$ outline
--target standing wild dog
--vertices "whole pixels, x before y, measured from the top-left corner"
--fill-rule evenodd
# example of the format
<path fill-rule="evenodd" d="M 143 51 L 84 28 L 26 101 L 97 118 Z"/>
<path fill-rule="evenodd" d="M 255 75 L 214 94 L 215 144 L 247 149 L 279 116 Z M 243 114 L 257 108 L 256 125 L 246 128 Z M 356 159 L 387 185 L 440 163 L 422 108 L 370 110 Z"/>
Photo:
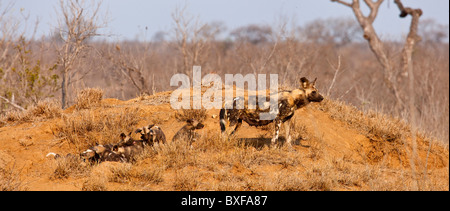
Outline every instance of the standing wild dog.
<path fill-rule="evenodd" d="M 187 124 L 182 127 L 174 136 L 172 140 L 172 142 L 177 141 L 186 141 L 190 144 L 200 137 L 201 136 L 197 133 L 193 131 L 197 129 L 201 129 L 205 126 L 204 125 L 196 120 L 192 119 L 188 119 L 186 122 Z"/>
<path fill-rule="evenodd" d="M 136 130 L 135 133 L 140 133 L 141 135 L 141 139 L 144 140 L 145 143 L 151 146 L 156 142 L 165 144 L 166 142 L 166 138 L 164 133 L 160 127 L 153 124 L 150 125 L 146 126 L 145 126 Z"/>
<path fill-rule="evenodd" d="M 315 83 L 317 78 L 311 83 L 303 76 L 300 81 L 300 88 L 289 91 L 283 91 L 269 95 L 271 96 L 278 95 L 278 112 L 273 120 L 260 120 L 260 114 L 269 112 L 270 108 L 266 106 L 262 108 L 257 105 L 255 109 L 248 109 L 248 98 L 242 98 L 238 97 L 233 100 L 233 109 L 226 109 L 226 106 L 220 110 L 220 124 L 222 133 L 224 133 L 226 129 L 226 120 L 228 120 L 231 126 L 237 125 L 231 134 L 235 134 L 241 125 L 243 120 L 251 126 L 262 126 L 274 122 L 275 130 L 271 143 L 272 147 L 278 139 L 281 123 L 288 122 L 288 126 L 286 128 L 286 135 L 287 143 L 291 146 L 291 137 L 289 133 L 290 127 L 290 120 L 293 116 L 296 110 L 305 106 L 312 102 L 321 102 L 323 98 L 315 87 Z M 243 105 L 243 109 L 237 109 L 235 105 Z"/>

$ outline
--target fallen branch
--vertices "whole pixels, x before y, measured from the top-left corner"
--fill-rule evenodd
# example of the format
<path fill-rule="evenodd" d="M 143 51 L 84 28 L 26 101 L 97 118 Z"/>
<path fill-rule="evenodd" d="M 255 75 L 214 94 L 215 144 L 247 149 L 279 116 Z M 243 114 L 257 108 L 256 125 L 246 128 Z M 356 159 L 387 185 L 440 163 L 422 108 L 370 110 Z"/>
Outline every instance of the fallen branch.
<path fill-rule="evenodd" d="M 8 103 L 14 107 L 23 111 L 24 111 L 26 110 L 22 107 L 18 105 L 13 102 L 12 102 L 6 98 L 1 96 L 0 97 L 0 98 L 6 101 L 6 103 Z"/>

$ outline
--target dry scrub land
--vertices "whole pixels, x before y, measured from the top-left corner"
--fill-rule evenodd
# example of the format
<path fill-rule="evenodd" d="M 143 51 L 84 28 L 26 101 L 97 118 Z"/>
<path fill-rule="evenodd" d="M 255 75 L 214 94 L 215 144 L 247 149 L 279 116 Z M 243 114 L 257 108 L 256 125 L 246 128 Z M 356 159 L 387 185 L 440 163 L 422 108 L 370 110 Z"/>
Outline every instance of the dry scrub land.
<path fill-rule="evenodd" d="M 292 148 L 281 146 L 274 148 L 268 147 L 273 131 L 272 125 L 258 128 L 249 127 L 245 122 L 236 137 L 227 140 L 220 137 L 218 110 L 210 110 L 194 113 L 204 119 L 205 128 L 198 130 L 202 137 L 190 147 L 170 141 L 179 128 L 184 125 L 169 104 L 170 91 L 124 101 L 109 99 L 86 101 L 79 95 L 76 105 L 61 111 L 56 103 L 45 102 L 22 113 L 11 113 L 0 119 L 0 190 L 214 190 L 274 190 L 279 191 L 320 190 L 449 190 L 449 160 L 448 145 L 439 140 L 432 139 L 418 133 L 411 137 L 411 129 L 405 123 L 374 112 L 365 113 L 343 103 L 326 99 L 321 104 L 312 104 L 296 112 L 292 126 L 294 144 Z M 46 158 L 47 153 L 76 154 L 93 145 L 118 142 L 120 132 L 127 132 L 151 122 L 161 126 L 168 140 L 168 144 L 149 147 L 131 163 L 105 162 L 88 166 L 75 159 L 56 159 Z M 179 112 L 179 116 L 192 114 Z M 284 138 L 283 126 L 280 139 Z"/>

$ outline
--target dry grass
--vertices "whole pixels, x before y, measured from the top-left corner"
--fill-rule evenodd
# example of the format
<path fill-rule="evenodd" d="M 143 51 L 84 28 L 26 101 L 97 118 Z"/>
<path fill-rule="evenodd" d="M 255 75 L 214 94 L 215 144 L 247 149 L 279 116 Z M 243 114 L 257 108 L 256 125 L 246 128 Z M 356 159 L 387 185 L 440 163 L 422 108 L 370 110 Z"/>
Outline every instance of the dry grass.
<path fill-rule="evenodd" d="M 90 166 L 86 163 L 85 163 L 77 156 L 65 156 L 54 160 L 53 167 L 54 170 L 53 173 L 50 177 L 50 179 L 65 179 L 71 177 L 82 177 L 87 175 L 90 169 Z"/>
<path fill-rule="evenodd" d="M 329 114 L 331 118 L 341 121 L 345 123 L 353 128 L 357 129 L 368 137 L 374 139 L 391 142 L 400 140 L 402 137 L 407 136 L 411 133 L 411 128 L 406 122 L 372 110 L 365 112 L 359 110 L 355 107 L 346 104 L 343 102 L 326 99 L 320 104 L 319 109 Z"/>
<path fill-rule="evenodd" d="M 20 176 L 21 170 L 16 169 L 15 165 L 11 168 L 0 168 L 0 191 L 24 191 L 28 189 L 25 182 L 20 178 Z"/>
<path fill-rule="evenodd" d="M 61 117 L 62 111 L 60 103 L 55 100 L 46 100 L 42 101 L 39 101 L 36 105 L 32 105 L 23 111 L 13 110 L 8 112 L 4 115 L 0 117 L 0 127 L 5 125 L 9 122 L 10 123 L 18 123 L 38 121 L 55 118 Z"/>
<path fill-rule="evenodd" d="M 419 42 L 415 49 L 413 59 L 414 66 L 412 86 L 403 78 L 392 72 L 393 87 L 385 83 L 386 76 L 367 44 L 363 42 L 342 43 L 321 35 L 325 28 L 312 38 L 303 36 L 311 29 L 307 26 L 294 26 L 290 32 L 281 24 L 272 28 L 266 36 L 274 38 L 255 43 L 239 39 L 221 40 L 218 33 L 208 34 L 211 27 L 174 29 L 173 39 L 150 42 L 125 42 L 113 43 L 92 41 L 84 56 L 71 67 L 81 74 L 74 74 L 67 98 L 74 108 L 62 111 L 56 101 L 44 101 L 33 105 L 29 104 L 48 96 L 59 98 L 60 75 L 53 71 L 58 56 L 52 48 L 62 43 L 50 39 L 32 40 L 11 38 L 7 40 L 4 58 L 0 64 L 0 95 L 28 109 L 19 112 L 4 100 L 0 101 L 0 127 L 18 124 L 21 132 L 20 123 L 56 119 L 55 124 L 50 126 L 56 140 L 62 140 L 59 145 L 47 145 L 49 140 L 37 140 L 44 134 L 36 134 L 30 143 L 22 136 L 12 142 L 28 152 L 62 146 L 63 150 L 78 153 L 91 145 L 117 142 L 119 133 L 133 131 L 141 120 L 149 120 L 153 123 L 164 124 L 164 130 L 174 134 L 173 112 L 154 112 L 146 107 L 165 106 L 169 101 L 169 91 L 164 95 L 140 95 L 133 106 L 102 105 L 103 96 L 125 100 L 135 97 L 137 93 L 147 93 L 177 88 L 168 86 L 175 71 L 191 76 L 192 65 L 200 65 L 204 75 L 211 73 L 221 76 L 228 74 L 278 74 L 281 89 L 297 87 L 299 77 L 318 78 L 318 90 L 328 90 L 327 99 L 311 110 L 324 113 L 333 120 L 334 129 L 348 129 L 353 137 L 362 135 L 359 143 L 346 142 L 346 147 L 335 149 L 332 140 L 345 141 L 325 134 L 321 124 L 312 125 L 297 121 L 290 127 L 295 144 L 292 149 L 285 146 L 270 148 L 265 144 L 273 130 L 273 124 L 257 129 L 254 138 L 220 137 L 217 124 L 201 130 L 202 137 L 190 146 L 180 143 L 169 143 L 148 148 L 130 164 L 103 164 L 86 168 L 68 158 L 56 161 L 51 177 L 55 179 L 86 178 L 82 190 L 111 190 L 110 183 L 127 184 L 126 188 L 157 188 L 165 190 L 448 190 L 449 90 L 449 45 L 440 41 Z M 55 76 L 51 84 L 34 86 L 23 79 L 25 67 L 36 62 L 41 72 L 38 76 Z M 12 190 L 24 188 L 15 171 L 0 169 L 0 183 Z M 394 71 L 401 68 L 401 45 L 383 39 Z M 209 111 L 203 110 L 183 110 L 175 114 L 176 119 L 183 122 L 192 118 L 202 122 L 211 122 L 207 115 Z M 23 68 L 18 68 L 16 58 L 23 57 L 13 48 L 22 44 L 16 40 L 22 40 L 29 44 Z M 181 47 L 176 35 L 184 31 L 198 31 L 208 39 L 194 39 L 197 34 L 187 33 L 186 41 Z M 417 131 L 406 122 L 392 116 L 408 119 L 415 114 Z M 6 131 L 4 143 L 16 138 Z M 102 87 L 85 89 L 75 94 L 76 87 Z M 398 97 L 392 93 L 393 88 L 398 88 Z M 91 71 L 94 64 L 99 71 Z M 202 94 L 207 87 L 202 86 Z M 232 28 L 228 35 L 233 36 Z"/>
<path fill-rule="evenodd" d="M 96 144 L 104 144 L 117 142 L 120 133 L 132 131 L 141 119 L 139 108 L 127 108 L 118 112 L 111 110 L 100 109 L 100 111 L 84 110 L 77 111 L 71 114 L 64 115 L 62 116 L 63 124 L 57 126 L 53 129 L 53 133 L 59 138 L 63 139 L 74 145 L 77 150 L 80 150 Z"/>
<path fill-rule="evenodd" d="M 201 109 L 182 109 L 181 111 L 177 111 L 175 114 L 175 117 L 178 121 L 185 122 L 190 119 L 194 119 L 200 122 L 203 122 L 207 117 L 207 110 L 203 108 Z"/>
<path fill-rule="evenodd" d="M 291 124 L 291 133 L 294 145 L 292 149 L 284 144 L 277 147 L 269 147 L 273 127 L 266 130 L 256 129 L 259 133 L 252 138 L 226 137 L 221 135 L 217 125 L 209 126 L 211 122 L 217 123 L 217 119 L 207 118 L 209 111 L 187 110 L 180 112 L 177 120 L 202 117 L 207 126 L 198 132 L 202 136 L 191 145 L 181 142 L 171 142 L 145 147 L 144 151 L 131 163 L 120 163 L 108 162 L 92 165 L 85 165 L 77 159 L 63 158 L 53 161 L 50 179 L 57 180 L 81 179 L 80 189 L 89 191 L 98 190 L 176 190 L 257 191 L 261 190 L 276 191 L 298 191 L 311 190 L 316 191 L 339 190 L 448 190 L 448 149 L 440 142 L 427 139 L 417 134 L 418 149 L 421 159 L 415 157 L 416 165 L 415 169 L 410 166 L 409 157 L 412 145 L 406 141 L 411 135 L 410 127 L 405 122 L 371 111 L 363 112 L 342 102 L 330 100 L 326 100 L 296 115 Z M 70 114 L 63 114 L 61 124 L 52 129 L 55 136 L 69 143 L 69 148 L 75 152 L 79 152 L 96 143 L 101 144 L 117 142 L 117 136 L 122 132 L 133 131 L 140 121 L 153 117 L 155 113 L 164 116 L 164 112 L 152 108 L 145 112 L 133 102 L 128 105 L 112 106 L 103 105 L 80 110 L 75 110 Z M 310 125 L 306 119 L 315 117 L 304 116 L 306 111 L 330 119 L 336 122 L 329 123 L 363 136 L 364 141 L 351 148 L 335 149 L 321 125 Z M 165 120 L 165 132 L 173 129 L 168 126 L 176 120 Z M 279 134 L 283 137 L 285 128 L 283 126 Z M 350 152 L 340 152 L 340 150 L 353 150 Z M 171 135 L 165 134 L 169 140 Z"/>
<path fill-rule="evenodd" d="M 102 89 L 94 88 L 87 88 L 82 90 L 77 94 L 75 106 L 76 110 L 86 109 L 90 108 L 94 106 L 98 106 L 100 103 L 102 99 L 104 91 Z"/>

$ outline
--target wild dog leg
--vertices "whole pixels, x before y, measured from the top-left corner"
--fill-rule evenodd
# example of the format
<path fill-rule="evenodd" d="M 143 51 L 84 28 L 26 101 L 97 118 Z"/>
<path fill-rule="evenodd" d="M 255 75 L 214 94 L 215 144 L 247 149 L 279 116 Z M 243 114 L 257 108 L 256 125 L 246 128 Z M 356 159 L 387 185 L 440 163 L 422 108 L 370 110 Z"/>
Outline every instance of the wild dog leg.
<path fill-rule="evenodd" d="M 279 132 L 281 124 L 281 120 L 278 118 L 277 117 L 274 121 L 275 133 L 271 141 L 271 145 L 274 146 L 275 142 L 278 140 Z"/>
<path fill-rule="evenodd" d="M 238 123 L 237 123 L 235 128 L 231 134 L 229 135 L 234 135 L 240 127 L 242 124 L 243 119 L 242 121 L 242 119 L 238 119 Z"/>
<path fill-rule="evenodd" d="M 291 119 L 290 119 L 286 121 L 284 125 L 285 126 L 286 136 L 285 135 L 286 139 L 286 143 L 289 145 L 287 146 L 291 146 L 291 138 L 290 131 L 291 123 Z"/>

